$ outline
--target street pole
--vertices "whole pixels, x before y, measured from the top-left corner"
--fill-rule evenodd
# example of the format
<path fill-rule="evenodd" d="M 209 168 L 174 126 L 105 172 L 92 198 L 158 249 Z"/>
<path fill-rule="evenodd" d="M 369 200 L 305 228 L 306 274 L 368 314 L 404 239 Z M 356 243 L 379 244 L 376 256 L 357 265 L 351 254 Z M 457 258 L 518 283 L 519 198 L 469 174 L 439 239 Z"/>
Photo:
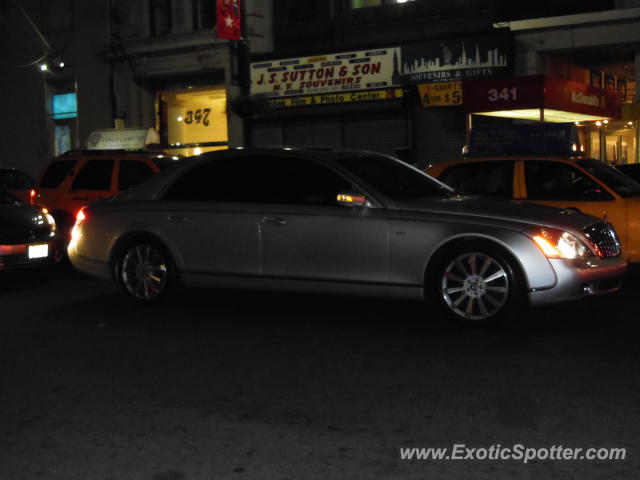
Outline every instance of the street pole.
<path fill-rule="evenodd" d="M 238 66 L 240 73 L 240 80 L 241 94 L 248 100 L 250 97 L 250 88 L 251 84 L 250 73 L 250 48 L 248 34 L 246 8 L 247 4 L 247 0 L 243 0 L 241 3 L 240 13 L 241 17 L 241 39 L 238 43 L 237 47 L 238 61 Z M 249 111 L 243 118 L 243 131 L 244 147 L 252 147 L 252 133 L 251 114 Z"/>

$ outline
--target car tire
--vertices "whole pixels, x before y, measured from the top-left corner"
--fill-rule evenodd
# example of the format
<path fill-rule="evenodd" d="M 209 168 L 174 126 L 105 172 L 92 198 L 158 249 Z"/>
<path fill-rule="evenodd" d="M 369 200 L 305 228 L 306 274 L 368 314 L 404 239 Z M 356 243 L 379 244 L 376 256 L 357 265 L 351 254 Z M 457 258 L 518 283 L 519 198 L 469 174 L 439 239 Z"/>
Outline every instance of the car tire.
<path fill-rule="evenodd" d="M 466 242 L 446 252 L 439 260 L 433 281 L 434 293 L 446 316 L 458 322 L 470 325 L 483 326 L 513 319 L 517 312 L 521 312 L 523 306 L 527 306 L 523 276 L 519 267 L 513 258 L 501 248 L 486 242 Z"/>
<path fill-rule="evenodd" d="M 153 239 L 147 239 L 143 238 L 129 243 L 121 249 L 114 266 L 114 274 L 118 284 L 124 292 L 136 303 L 148 305 L 154 304 L 166 298 L 175 285 L 176 270 L 171 256 L 165 247 L 159 242 Z"/>

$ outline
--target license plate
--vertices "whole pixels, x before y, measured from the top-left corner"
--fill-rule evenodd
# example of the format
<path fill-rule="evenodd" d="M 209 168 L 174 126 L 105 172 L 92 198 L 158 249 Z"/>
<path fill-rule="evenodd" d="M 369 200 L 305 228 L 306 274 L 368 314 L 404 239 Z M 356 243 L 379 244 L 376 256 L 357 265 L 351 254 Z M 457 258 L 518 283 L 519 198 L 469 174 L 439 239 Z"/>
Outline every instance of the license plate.
<path fill-rule="evenodd" d="M 28 246 L 28 255 L 29 259 L 47 258 L 48 254 L 48 244 L 42 244 L 40 245 L 32 245 Z"/>

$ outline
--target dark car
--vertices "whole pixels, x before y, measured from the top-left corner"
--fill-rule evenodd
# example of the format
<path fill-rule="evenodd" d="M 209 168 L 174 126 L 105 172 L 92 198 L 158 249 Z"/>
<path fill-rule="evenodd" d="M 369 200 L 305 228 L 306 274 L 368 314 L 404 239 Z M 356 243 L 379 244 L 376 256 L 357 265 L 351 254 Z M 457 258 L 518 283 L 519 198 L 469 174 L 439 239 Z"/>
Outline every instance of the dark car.
<path fill-rule="evenodd" d="M 60 259 L 61 249 L 56 234 L 55 222 L 46 209 L 23 203 L 6 190 L 0 189 L 0 271 L 8 269 L 34 267 L 56 262 Z"/>
<path fill-rule="evenodd" d="M 640 182 L 640 164 L 625 164 L 616 166 L 616 168 L 632 178 L 638 182 Z"/>
<path fill-rule="evenodd" d="M 37 202 L 37 191 L 35 185 L 35 181 L 26 173 L 20 170 L 9 168 L 0 168 L 0 190 L 6 190 L 23 202 L 28 204 L 35 205 Z"/>

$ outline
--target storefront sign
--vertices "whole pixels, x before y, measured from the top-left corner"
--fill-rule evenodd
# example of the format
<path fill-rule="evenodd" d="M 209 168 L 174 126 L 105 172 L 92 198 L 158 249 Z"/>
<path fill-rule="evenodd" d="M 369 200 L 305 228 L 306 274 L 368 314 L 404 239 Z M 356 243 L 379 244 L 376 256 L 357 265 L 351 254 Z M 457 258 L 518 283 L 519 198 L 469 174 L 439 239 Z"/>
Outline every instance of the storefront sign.
<path fill-rule="evenodd" d="M 586 84 L 560 79 L 545 77 L 545 107 L 588 115 L 598 116 L 612 118 L 617 118 L 621 115 L 615 91 L 607 91 L 603 89 L 594 88 Z"/>
<path fill-rule="evenodd" d="M 403 97 L 403 92 L 402 88 L 391 88 L 385 89 L 353 92 L 325 94 L 296 97 L 271 98 L 274 107 L 279 108 L 326 105 L 374 101 L 398 99 Z"/>
<path fill-rule="evenodd" d="M 527 108 L 542 108 L 544 101 L 544 76 L 530 76 L 481 81 L 471 81 L 463 83 L 463 93 L 465 100 L 465 110 L 472 113 L 479 112 L 522 109 Z"/>
<path fill-rule="evenodd" d="M 471 81 L 463 83 L 463 95 L 465 99 L 465 110 L 470 113 L 510 111 L 533 109 L 548 109 L 585 115 L 601 118 L 614 118 L 619 117 L 619 107 L 616 102 L 615 94 L 581 83 L 563 79 L 540 76 L 529 76 L 481 81 Z"/>
<path fill-rule="evenodd" d="M 275 97 L 284 97 L 375 89 L 384 87 L 388 88 L 399 84 L 399 48 L 385 48 L 381 49 L 284 59 L 251 64 L 251 94 L 264 94 Z"/>
<path fill-rule="evenodd" d="M 444 83 L 422 84 L 418 85 L 421 102 L 424 107 L 445 106 L 453 106 L 462 104 L 462 82 L 442 82 Z"/>
<path fill-rule="evenodd" d="M 91 133 L 87 142 L 87 148 L 91 150 L 116 150 L 120 149 L 129 150 L 144 149 L 147 145 L 160 143 L 159 136 L 155 129 L 151 128 L 147 129 L 112 129 L 96 130 Z"/>
<path fill-rule="evenodd" d="M 474 78 L 489 77 L 495 77 L 508 74 L 511 67 L 511 39 L 509 35 L 503 34 L 495 34 L 475 37 L 436 39 L 409 44 L 401 46 L 401 53 L 400 76 L 403 84 L 414 84 L 457 81 Z"/>

